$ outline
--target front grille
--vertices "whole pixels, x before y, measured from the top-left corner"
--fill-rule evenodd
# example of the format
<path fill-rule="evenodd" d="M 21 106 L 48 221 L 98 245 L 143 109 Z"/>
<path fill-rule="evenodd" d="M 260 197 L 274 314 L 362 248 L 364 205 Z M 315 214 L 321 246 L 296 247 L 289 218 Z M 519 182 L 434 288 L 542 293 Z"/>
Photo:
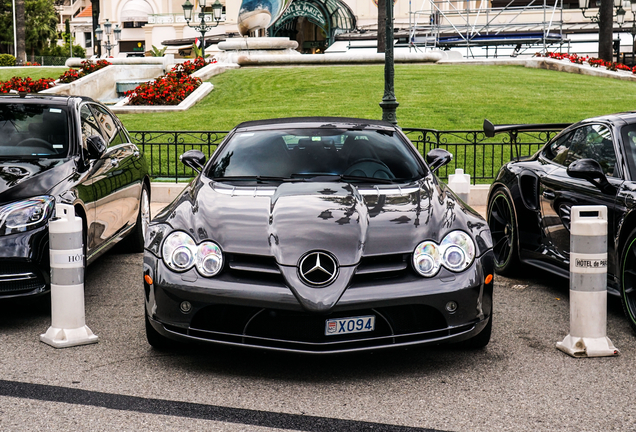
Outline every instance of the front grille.
<path fill-rule="evenodd" d="M 362 258 L 351 281 L 350 287 L 354 288 L 369 285 L 375 285 L 385 283 L 393 283 L 398 279 L 404 280 L 415 277 L 415 275 L 411 268 L 410 263 L 411 254 L 390 254 Z"/>
<path fill-rule="evenodd" d="M 249 284 L 269 284 L 277 286 L 284 286 L 285 282 L 274 257 L 256 255 L 230 253 L 226 254 L 227 264 L 227 269 L 232 278 L 238 281 Z"/>
<path fill-rule="evenodd" d="M 0 295 L 4 294 L 9 295 L 14 295 L 27 293 L 36 290 L 44 290 L 46 286 L 46 282 L 43 277 L 41 271 L 35 266 L 31 264 L 19 262 L 9 262 L 0 262 Z"/>
<path fill-rule="evenodd" d="M 290 349 L 311 352 L 333 351 L 388 346 L 401 343 L 423 341 L 451 335 L 470 330 L 472 325 L 461 328 L 448 329 L 443 315 L 434 308 L 423 305 L 409 305 L 384 307 L 362 310 L 342 311 L 326 315 L 317 315 L 304 312 L 225 305 L 213 305 L 202 309 L 195 315 L 188 330 L 171 327 L 165 327 L 169 330 L 208 340 L 283 349 Z M 331 336 L 324 335 L 326 319 L 371 315 L 376 316 L 375 328 L 373 332 Z"/>

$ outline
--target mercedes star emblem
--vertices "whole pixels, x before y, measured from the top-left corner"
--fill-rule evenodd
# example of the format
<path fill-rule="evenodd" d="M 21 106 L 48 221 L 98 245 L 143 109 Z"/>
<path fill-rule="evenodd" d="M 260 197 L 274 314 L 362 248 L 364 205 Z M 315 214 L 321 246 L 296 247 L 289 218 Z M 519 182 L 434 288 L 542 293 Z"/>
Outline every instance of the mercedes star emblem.
<path fill-rule="evenodd" d="M 299 272 L 302 280 L 307 284 L 313 286 L 321 286 L 329 284 L 336 278 L 338 271 L 337 263 L 333 257 L 328 253 L 315 251 L 306 254 L 299 264 Z"/>

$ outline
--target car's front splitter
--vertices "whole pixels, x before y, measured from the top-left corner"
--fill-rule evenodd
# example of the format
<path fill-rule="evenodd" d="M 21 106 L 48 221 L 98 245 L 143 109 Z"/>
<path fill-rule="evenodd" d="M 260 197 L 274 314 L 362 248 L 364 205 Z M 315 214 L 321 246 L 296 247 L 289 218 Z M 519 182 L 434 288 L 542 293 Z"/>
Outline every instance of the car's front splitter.
<path fill-rule="evenodd" d="M 199 278 L 194 282 L 187 282 L 194 276 L 186 273 L 178 274 L 167 269 L 162 261 L 147 253 L 145 257 L 144 270 L 154 282 L 150 286 L 146 281 L 146 307 L 150 323 L 157 332 L 171 339 L 218 343 L 296 352 L 319 353 L 345 352 L 429 343 L 456 342 L 476 336 L 487 324 L 492 312 L 492 281 L 485 283 L 485 278 L 493 272 L 493 253 L 489 252 L 476 260 L 469 269 L 461 273 L 441 272 L 435 279 L 414 278 L 398 283 L 381 283 L 348 288 L 334 308 L 327 314 L 317 314 L 304 311 L 289 288 L 272 284 L 255 285 L 233 280 Z M 373 332 L 334 336 L 327 335 L 324 329 L 327 319 L 365 316 L 376 316 L 377 327 Z"/>

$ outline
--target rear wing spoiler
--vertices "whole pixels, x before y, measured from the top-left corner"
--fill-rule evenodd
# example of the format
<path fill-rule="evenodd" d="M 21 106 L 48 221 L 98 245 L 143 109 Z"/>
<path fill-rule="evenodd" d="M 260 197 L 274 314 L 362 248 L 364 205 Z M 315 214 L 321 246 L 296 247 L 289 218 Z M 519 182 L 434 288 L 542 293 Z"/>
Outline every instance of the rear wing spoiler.
<path fill-rule="evenodd" d="M 514 131 L 517 132 L 531 132 L 548 131 L 553 130 L 555 131 L 562 130 L 570 126 L 573 123 L 557 123 L 535 124 L 519 124 L 499 125 L 495 125 L 487 119 L 485 119 L 483 125 L 484 134 L 489 138 L 493 137 L 498 133 Z"/>

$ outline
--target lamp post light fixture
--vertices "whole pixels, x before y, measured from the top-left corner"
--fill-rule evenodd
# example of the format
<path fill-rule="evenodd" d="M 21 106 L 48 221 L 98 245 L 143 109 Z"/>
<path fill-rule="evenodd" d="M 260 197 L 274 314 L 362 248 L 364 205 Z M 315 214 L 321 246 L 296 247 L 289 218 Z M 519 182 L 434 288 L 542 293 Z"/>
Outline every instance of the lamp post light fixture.
<path fill-rule="evenodd" d="M 382 109 L 382 120 L 397 125 L 396 109 L 399 105 L 396 99 L 394 89 L 394 41 L 393 18 L 393 0 L 385 0 L 386 8 L 386 24 L 385 28 L 386 32 L 385 41 L 385 62 L 384 79 L 385 83 L 384 94 L 380 105 Z"/>
<path fill-rule="evenodd" d="M 103 34 L 106 33 L 107 39 L 106 43 L 101 44 L 108 52 L 108 57 L 112 56 L 111 55 L 111 49 L 115 47 L 118 43 L 121 37 L 121 29 L 118 24 L 113 31 L 112 27 L 112 23 L 107 18 L 104 24 L 104 31 L 98 25 L 95 31 L 95 36 L 98 42 L 103 42 Z M 114 33 L 115 42 L 111 43 L 110 35 Z"/>
<path fill-rule="evenodd" d="M 214 25 L 206 25 L 205 16 L 206 0 L 200 0 L 200 12 L 198 16 L 200 19 L 199 25 L 190 25 L 190 21 L 192 20 L 192 14 L 194 6 L 189 0 L 187 0 L 182 6 L 184 14 L 184 17 L 188 26 L 201 33 L 202 47 L 202 56 L 205 60 L 205 33 L 218 26 L 222 18 L 222 11 L 223 7 L 221 3 L 217 0 L 212 5 L 212 17 L 215 23 Z"/>
<path fill-rule="evenodd" d="M 584 18 L 590 19 L 592 22 L 597 23 L 599 22 L 599 11 L 593 16 L 587 16 L 586 11 L 591 8 L 589 3 L 593 1 L 597 3 L 597 8 L 601 0 L 579 0 L 579 9 L 581 9 Z M 613 0 L 615 10 L 616 8 L 617 21 L 621 27 L 624 20 L 625 11 L 622 7 L 622 0 Z M 622 18 L 619 16 L 622 15 Z"/>

